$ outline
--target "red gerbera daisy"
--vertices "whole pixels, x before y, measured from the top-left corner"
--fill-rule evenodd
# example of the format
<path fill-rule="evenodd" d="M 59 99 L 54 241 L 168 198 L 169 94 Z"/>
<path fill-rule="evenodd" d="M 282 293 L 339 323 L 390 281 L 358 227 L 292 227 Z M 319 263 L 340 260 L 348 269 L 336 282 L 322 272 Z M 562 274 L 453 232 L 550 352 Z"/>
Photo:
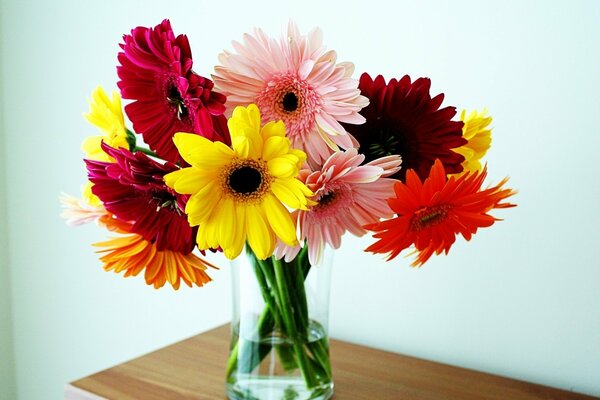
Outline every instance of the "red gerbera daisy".
<path fill-rule="evenodd" d="M 366 228 L 377 232 L 374 236 L 378 241 L 365 250 L 375 253 L 389 253 L 388 261 L 392 259 L 403 250 L 413 245 L 418 256 L 411 265 L 420 266 L 428 260 L 434 252 L 437 255 L 443 252 L 447 254 L 459 233 L 468 241 L 478 228 L 491 226 L 497 219 L 487 213 L 492 209 L 512 207 L 516 205 L 501 202 L 517 192 L 503 187 L 507 177 L 495 186 L 485 189 L 481 188 L 487 173 L 485 166 L 482 171 L 468 172 L 458 177 L 452 176 L 448 179 L 442 161 L 436 160 L 427 179 L 423 183 L 415 171 L 409 170 L 406 174 L 406 183 L 399 182 L 394 186 L 396 197 L 388 200 L 389 205 L 397 215 L 395 218 L 366 226 Z"/>
<path fill-rule="evenodd" d="M 393 177 L 404 181 L 407 169 L 413 169 L 421 179 L 425 179 L 436 158 L 440 160 L 448 173 L 462 173 L 463 156 L 451 150 L 466 143 L 462 135 L 462 121 L 450 121 L 456 114 L 455 107 L 440 108 L 445 95 L 439 94 L 432 98 L 429 93 L 431 82 L 428 78 L 420 78 L 411 83 L 410 77 L 406 74 L 401 80 L 392 79 L 386 84 L 385 79 L 380 75 L 373 80 L 367 73 L 363 73 L 360 79 L 359 87 L 361 94 L 369 98 L 370 104 L 359 113 L 366 118 L 366 123 L 361 125 L 343 125 L 360 143 L 360 152 L 365 155 L 368 162 L 384 156 L 397 154 L 401 156 L 403 168 Z"/>
<path fill-rule="evenodd" d="M 93 183 L 92 192 L 99 197 L 107 211 L 115 215 L 118 219 L 133 223 L 129 232 L 138 234 L 151 243 L 155 244 L 158 250 L 173 250 L 187 255 L 193 250 L 195 243 L 194 239 L 197 228 L 190 227 L 184 212 L 184 198 L 165 185 L 163 176 L 178 169 L 173 163 L 160 164 L 141 152 L 132 153 L 125 149 L 115 149 L 103 143 L 102 147 L 105 152 L 115 159 L 115 164 L 90 160 L 85 160 L 87 166 L 89 179 Z"/>
<path fill-rule="evenodd" d="M 130 35 L 123 35 L 124 43 L 120 45 L 123 51 L 118 54 L 118 60 L 121 65 L 116 68 L 120 79 L 118 83 L 123 98 L 135 100 L 124 108 L 132 123 L 134 130 L 142 134 L 145 142 L 161 157 L 172 162 L 182 162 L 180 156 L 172 141 L 172 137 L 175 132 L 197 133 L 211 140 L 217 140 L 229 143 L 229 134 L 225 131 L 215 130 L 214 118 L 223 118 L 225 96 L 212 90 L 214 85 L 210 79 L 198 75 L 192 71 L 192 56 L 188 40 L 185 35 L 174 36 L 169 20 L 165 20 L 154 28 L 138 27 L 132 30 Z"/>

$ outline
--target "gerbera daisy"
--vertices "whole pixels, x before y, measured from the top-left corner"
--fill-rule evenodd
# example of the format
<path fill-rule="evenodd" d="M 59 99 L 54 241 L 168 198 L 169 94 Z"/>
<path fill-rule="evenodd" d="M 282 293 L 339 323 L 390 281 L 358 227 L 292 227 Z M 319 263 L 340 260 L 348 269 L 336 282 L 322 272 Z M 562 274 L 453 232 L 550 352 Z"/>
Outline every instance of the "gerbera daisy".
<path fill-rule="evenodd" d="M 77 226 L 97 221 L 108 213 L 107 212 L 100 202 L 100 204 L 93 205 L 84 199 L 74 197 L 63 192 L 59 198 L 63 211 L 60 216 L 66 220 L 66 224 L 70 226 Z"/>
<path fill-rule="evenodd" d="M 465 160 L 462 164 L 465 171 L 474 171 L 481 170 L 482 166 L 480 161 L 484 156 L 491 145 L 491 130 L 490 125 L 492 122 L 492 117 L 487 115 L 487 109 L 480 112 L 474 110 L 467 117 L 466 110 L 461 111 L 460 120 L 464 122 L 463 131 L 463 136 L 469 143 L 452 150 L 464 156 Z"/>
<path fill-rule="evenodd" d="M 362 225 L 378 222 L 382 218 L 389 218 L 394 215 L 386 200 L 394 194 L 393 185 L 398 180 L 384 178 L 397 172 L 400 168 L 401 160 L 399 156 L 388 156 L 373 161 L 365 165 L 361 165 L 365 159 L 364 155 L 358 153 L 356 149 L 350 149 L 344 152 L 337 152 L 328 158 L 321 170 L 313 172 L 303 170 L 304 181 L 309 189 L 315 193 L 313 199 L 319 203 L 305 211 L 297 211 L 297 217 L 301 242 L 306 241 L 310 261 L 312 266 L 320 261 L 325 244 L 335 249 L 340 248 L 342 235 L 347 231 L 359 237 L 367 232 Z M 291 261 L 296 255 L 300 248 L 279 245 L 276 254 L 279 259 L 284 253 L 287 262 Z"/>
<path fill-rule="evenodd" d="M 102 135 L 89 137 L 84 140 L 81 147 L 85 154 L 87 159 L 101 161 L 110 162 L 114 161 L 100 148 L 103 141 L 112 147 L 130 149 L 127 139 L 127 132 L 125 126 L 121 103 L 121 99 L 118 93 L 114 90 L 110 99 L 102 87 L 98 86 L 92 93 L 89 103 L 90 107 L 89 112 L 84 114 L 85 118 L 102 132 Z"/>
<path fill-rule="evenodd" d="M 245 34 L 243 43 L 232 42 L 237 54 L 226 51 L 218 57 L 222 65 L 215 67 L 214 79 L 217 89 L 227 95 L 227 107 L 229 111 L 238 106 L 256 102 L 262 114 L 263 122 L 280 120 L 284 122 L 293 147 L 304 150 L 312 163 L 319 166 L 340 146 L 346 149 L 354 147 L 356 143 L 340 123 L 361 124 L 365 120 L 358 113 L 369 101 L 359 93 L 357 80 L 350 78 L 355 68 L 351 62 L 336 63 L 337 56 L 335 52 L 325 50 L 320 29 L 315 29 L 307 35 L 301 35 L 295 23 L 290 21 L 286 35 L 279 41 L 269 38 L 261 29 L 255 29 L 254 34 Z"/>
<path fill-rule="evenodd" d="M 130 35 L 123 35 L 124 43 L 120 45 L 123 50 L 118 56 L 120 66 L 116 67 L 120 80 L 118 84 L 123 98 L 135 100 L 125 107 L 128 117 L 132 121 L 135 131 L 142 134 L 145 142 L 163 159 L 174 162 L 179 162 L 180 158 L 172 140 L 172 134 L 181 131 L 200 134 L 212 140 L 229 141 L 227 134 L 214 130 L 213 119 L 224 113 L 225 96 L 212 90 L 214 85 L 211 80 L 192 72 L 192 56 L 188 40 L 185 35 L 174 36 L 169 20 L 165 20 L 154 28 L 138 27 L 132 30 Z"/>
<path fill-rule="evenodd" d="M 360 126 L 345 125 L 346 129 L 359 141 L 361 153 L 365 153 L 367 162 L 386 155 L 399 154 L 402 158 L 403 167 L 395 177 L 404 181 L 407 169 L 413 169 L 421 179 L 425 179 L 436 158 L 440 159 L 448 173 L 457 173 L 462 171 L 463 156 L 451 150 L 466 143 L 462 135 L 462 122 L 451 120 L 457 112 L 454 107 L 440 108 L 445 95 L 440 94 L 432 98 L 429 93 L 431 82 L 426 78 L 420 78 L 412 82 L 407 74 L 401 80 L 391 79 L 388 84 L 380 74 L 374 80 L 365 72 L 361 77 L 359 87 L 362 93 L 369 99 L 370 104 L 360 112 L 366 119 L 366 123 Z"/>
<path fill-rule="evenodd" d="M 199 225 L 197 243 L 200 249 L 221 247 L 228 258 L 233 259 L 239 255 L 246 240 L 258 258 L 265 259 L 273 253 L 277 238 L 289 245 L 297 244 L 295 227 L 289 212 L 283 204 L 293 209 L 306 209 L 312 192 L 297 178 L 299 170 L 306 157 L 302 151 L 291 149 L 289 139 L 285 137 L 285 127 L 282 121 L 268 123 L 261 128 L 260 113 L 256 105 L 252 104 L 247 108 L 237 107 L 228 123 L 232 141 L 232 149 L 221 142 L 212 142 L 200 136 L 181 133 L 175 135 L 174 140 L 182 158 L 192 166 L 165 175 L 166 184 L 179 193 L 191 195 L 185 209 L 191 226 Z"/>
<path fill-rule="evenodd" d="M 456 235 L 460 234 L 468 241 L 478 228 L 489 227 L 498 219 L 488 214 L 491 209 L 512 207 L 516 205 L 501 202 L 516 193 L 513 189 L 503 188 L 507 178 L 491 188 L 481 189 L 488 170 L 484 167 L 482 171 L 466 172 L 458 177 L 452 176 L 448 179 L 442 161 L 436 160 L 424 184 L 414 170 L 409 170 L 406 175 L 406 183 L 397 183 L 394 188 L 396 196 L 388 201 L 390 206 L 397 216 L 389 220 L 366 226 L 366 228 L 377 233 L 373 236 L 379 240 L 365 250 L 375 253 L 389 253 L 388 261 L 413 244 L 417 256 L 412 265 L 420 266 L 428 260 L 432 254 L 448 253 L 455 240 Z"/>
<path fill-rule="evenodd" d="M 185 199 L 166 186 L 163 180 L 164 175 L 179 168 L 170 163 L 160 164 L 141 152 L 132 153 L 124 149 L 115 149 L 103 144 L 102 148 L 109 155 L 115 159 L 115 163 L 107 163 L 90 160 L 86 160 L 90 180 L 93 184 L 92 192 L 99 197 L 107 210 L 121 220 L 132 222 L 131 232 L 138 234 L 151 243 L 155 244 L 158 250 L 172 250 L 187 254 L 193 250 L 195 229 L 190 227 L 183 212 Z"/>
<path fill-rule="evenodd" d="M 148 285 L 152 285 L 157 289 L 162 287 L 168 281 L 175 290 L 179 289 L 181 280 L 190 287 L 194 284 L 199 287 L 212 280 L 206 273 L 207 267 L 217 268 L 205 260 L 191 253 L 186 254 L 168 249 L 159 250 L 156 244 L 148 241 L 140 235 L 130 234 L 103 242 L 95 243 L 94 246 L 99 247 L 98 253 L 104 253 L 100 259 L 104 264 L 104 270 L 119 273 L 125 270 L 124 277 L 137 276 L 141 271 L 145 271 L 145 280 Z"/>
<path fill-rule="evenodd" d="M 210 267 L 219 269 L 207 261 L 191 253 L 184 254 L 178 251 L 168 250 L 159 250 L 156 244 L 148 241 L 140 235 L 131 233 L 133 223 L 121 220 L 106 210 L 103 205 L 92 206 L 85 201 L 62 193 L 60 200 L 64 210 L 61 216 L 67 220 L 67 224 L 72 226 L 95 222 L 113 232 L 124 235 L 93 245 L 99 248 L 98 253 L 103 253 L 101 260 L 106 271 L 113 271 L 117 273 L 125 271 L 125 277 L 135 276 L 145 269 L 145 279 L 147 284 L 160 289 L 167 281 L 177 290 L 180 286 L 181 279 L 188 286 L 202 286 L 211 280 L 205 271 Z"/>

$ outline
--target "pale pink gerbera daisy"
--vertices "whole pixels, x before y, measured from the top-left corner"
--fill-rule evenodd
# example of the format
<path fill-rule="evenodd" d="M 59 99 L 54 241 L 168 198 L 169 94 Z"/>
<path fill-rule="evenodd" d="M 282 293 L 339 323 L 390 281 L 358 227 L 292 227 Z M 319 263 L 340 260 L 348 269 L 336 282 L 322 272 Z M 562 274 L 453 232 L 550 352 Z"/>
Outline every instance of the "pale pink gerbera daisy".
<path fill-rule="evenodd" d="M 278 41 L 269 37 L 260 29 L 255 29 L 254 34 L 245 34 L 243 44 L 233 41 L 233 46 L 237 54 L 226 51 L 220 54 L 219 60 L 222 65 L 215 67 L 214 81 L 216 89 L 227 96 L 226 108 L 229 114 L 236 106 L 254 103 L 259 106 L 263 121 L 283 120 L 293 147 L 304 150 L 312 166 L 319 166 L 340 146 L 345 149 L 357 147 L 357 143 L 339 122 L 354 124 L 364 123 L 365 119 L 357 113 L 368 104 L 368 99 L 360 94 L 357 80 L 351 78 L 355 66 L 348 62 L 336 63 L 336 51 L 327 51 L 322 43 L 322 32 L 317 27 L 307 35 L 301 35 L 295 23 L 290 21 L 286 35 Z"/>
<path fill-rule="evenodd" d="M 300 242 L 306 242 L 311 265 L 320 262 L 325 244 L 335 249 L 340 248 L 342 235 L 347 231 L 359 237 L 368 232 L 362 227 L 369 223 L 379 222 L 381 218 L 391 218 L 394 214 L 386 200 L 394 195 L 393 187 L 397 180 L 386 178 L 399 170 L 401 162 L 400 156 L 389 156 L 377 159 L 364 165 L 365 156 L 357 153 L 357 149 L 350 149 L 344 152 L 336 152 L 326 160 L 321 170 L 313 172 L 304 169 L 301 177 L 307 187 L 315 193 L 314 200 L 319 203 L 306 211 L 301 210 L 296 213 L 300 235 Z M 291 261 L 297 254 L 300 248 L 279 245 L 275 255 L 279 258 L 285 256 L 286 261 Z"/>
<path fill-rule="evenodd" d="M 78 226 L 97 221 L 106 216 L 107 212 L 102 204 L 97 205 L 91 205 L 83 199 L 77 198 L 63 192 L 59 198 L 63 211 L 60 216 L 66 220 L 66 224 L 70 226 Z"/>

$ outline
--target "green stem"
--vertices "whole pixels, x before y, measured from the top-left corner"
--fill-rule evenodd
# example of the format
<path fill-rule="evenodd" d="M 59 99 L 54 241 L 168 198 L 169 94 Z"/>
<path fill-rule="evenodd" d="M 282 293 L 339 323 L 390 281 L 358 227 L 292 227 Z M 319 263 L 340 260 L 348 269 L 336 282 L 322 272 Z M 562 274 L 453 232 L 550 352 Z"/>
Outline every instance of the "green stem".
<path fill-rule="evenodd" d="M 134 153 L 138 151 L 150 156 L 157 158 L 159 158 L 157 154 L 153 151 L 147 148 L 136 146 L 135 146 L 132 151 Z"/>
<path fill-rule="evenodd" d="M 252 254 L 253 259 L 260 269 L 260 273 L 257 273 L 257 276 L 261 275 L 264 280 L 261 284 L 261 288 L 270 288 L 270 290 L 263 290 L 263 296 L 267 305 L 271 312 L 275 321 L 275 327 L 285 335 L 285 328 L 280 314 L 281 306 L 278 306 L 278 297 L 276 289 L 276 282 L 273 273 L 273 258 L 269 260 L 260 260 Z M 283 367 L 287 372 L 297 368 L 297 364 L 294 359 L 293 355 L 289 348 L 284 346 L 276 346 L 276 350 Z M 260 357 L 260 358 L 255 366 L 259 364 L 264 357 Z M 266 332 L 261 334 L 261 336 L 267 334 Z"/>
<path fill-rule="evenodd" d="M 297 360 L 308 388 L 314 388 L 317 384 L 313 370 L 303 346 L 303 341 L 298 332 L 293 316 L 293 311 L 289 295 L 289 290 L 281 261 L 273 259 L 274 268 L 277 285 L 277 291 L 279 294 L 281 315 L 289 337 L 292 341 Z"/>
<path fill-rule="evenodd" d="M 295 284 L 295 290 L 290 293 L 296 294 L 295 302 L 298 306 L 298 311 L 297 315 L 301 326 L 305 335 L 310 335 L 310 322 L 308 312 L 308 306 L 304 282 L 311 267 L 307 257 L 307 247 L 305 246 L 303 253 L 298 255 L 294 261 L 290 265 L 292 272 L 289 280 Z M 311 352 L 315 360 L 314 366 L 323 372 L 320 374 L 326 378 L 331 378 L 331 368 L 329 360 L 328 347 L 322 340 L 314 341 L 306 340 L 307 346 Z"/>
<path fill-rule="evenodd" d="M 275 321 L 276 326 L 281 326 L 281 318 L 279 315 L 274 296 L 271 290 L 270 290 L 268 282 L 272 282 L 266 277 L 271 275 L 270 269 L 266 262 L 257 259 L 253 257 L 256 262 L 254 264 L 255 272 L 261 291 L 263 298 Z"/>
<path fill-rule="evenodd" d="M 252 261 L 256 277 L 265 303 L 265 307 L 257 323 L 256 330 L 259 338 L 266 336 L 275 328 L 291 341 L 293 347 L 275 345 L 281 362 L 286 371 L 291 371 L 299 367 L 308 388 L 314 388 L 322 382 L 330 381 L 331 369 L 329 358 L 329 350 L 326 338 L 312 342 L 308 340 L 310 322 L 304 282 L 311 268 L 306 245 L 293 261 L 288 263 L 271 258 L 266 260 L 259 260 L 248 248 L 248 255 Z M 227 366 L 227 382 L 234 382 L 236 373 L 251 373 L 269 353 L 274 347 L 269 343 L 253 344 L 239 338 L 231 350 Z"/>

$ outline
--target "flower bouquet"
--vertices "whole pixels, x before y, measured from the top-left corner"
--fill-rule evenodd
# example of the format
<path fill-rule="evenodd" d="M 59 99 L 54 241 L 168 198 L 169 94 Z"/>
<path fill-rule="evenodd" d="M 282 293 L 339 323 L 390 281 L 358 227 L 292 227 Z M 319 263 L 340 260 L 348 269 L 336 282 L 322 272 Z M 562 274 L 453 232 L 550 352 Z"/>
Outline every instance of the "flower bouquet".
<path fill-rule="evenodd" d="M 496 185 L 484 187 L 487 166 L 480 163 L 491 142 L 491 120 L 486 111 L 462 112 L 457 119 L 455 107 L 442 106 L 444 94 L 430 95 L 430 79 L 405 76 L 387 81 L 380 75 L 373 78 L 365 72 L 356 81 L 352 62 L 338 62 L 336 52 L 325 49 L 319 28 L 303 36 L 292 21 L 279 41 L 258 29 L 233 44 L 234 51 L 223 51 L 211 79 L 194 72 L 188 37 L 174 34 L 168 19 L 153 28 L 139 27 L 124 35 L 117 58 L 118 92 L 109 95 L 100 87 L 93 91 L 86 118 L 102 132 L 82 142 L 89 180 L 80 199 L 63 194 L 64 216 L 73 226 L 94 221 L 115 234 L 113 238 L 96 244 L 105 270 L 133 277 L 143 272 L 146 283 L 155 287 L 203 286 L 211 280 L 207 272 L 216 267 L 207 260 L 207 252 L 221 252 L 233 262 L 234 308 L 230 357 L 225 371 L 229 398 L 327 399 L 334 393 L 327 334 L 327 313 L 330 249 L 339 249 L 345 231 L 360 237 L 372 231 L 375 240 L 365 251 L 387 254 L 389 261 L 406 249 L 412 248 L 413 266 L 422 266 L 433 254 L 448 253 L 458 233 L 468 241 L 478 228 L 491 226 L 497 220 L 489 210 L 514 206 L 504 200 L 516 193 L 505 186 L 506 178 Z M 124 109 L 133 130 L 127 128 L 120 98 L 129 100 Z"/>

